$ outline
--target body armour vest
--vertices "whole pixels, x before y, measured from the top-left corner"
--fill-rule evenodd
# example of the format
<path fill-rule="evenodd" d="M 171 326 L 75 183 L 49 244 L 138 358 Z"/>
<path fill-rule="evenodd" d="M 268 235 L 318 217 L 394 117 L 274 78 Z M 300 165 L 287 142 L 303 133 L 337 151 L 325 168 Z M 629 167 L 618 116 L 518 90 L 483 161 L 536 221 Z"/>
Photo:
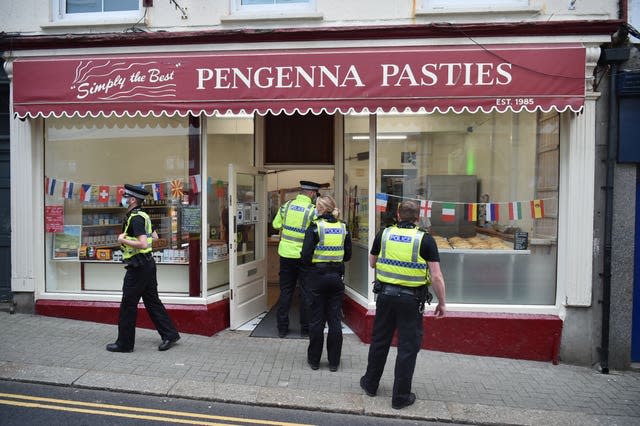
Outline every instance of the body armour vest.
<path fill-rule="evenodd" d="M 282 257 L 295 259 L 300 258 L 304 239 L 304 235 L 307 229 L 315 217 L 315 206 L 310 202 L 310 198 L 299 194 L 296 198 L 287 202 L 281 207 L 279 212 L 273 222 L 274 228 L 279 229 L 281 224 L 281 231 L 280 242 L 278 248 L 278 254 Z"/>
<path fill-rule="evenodd" d="M 312 263 L 333 262 L 342 262 L 344 255 L 344 245 L 346 237 L 346 227 L 344 223 L 339 221 L 335 222 L 330 222 L 324 219 L 319 219 L 316 223 L 317 227 L 316 231 L 319 239 L 319 241 L 315 248 L 312 259 Z"/>
<path fill-rule="evenodd" d="M 128 259 L 135 255 L 140 254 L 148 253 L 152 251 L 152 227 L 151 220 L 147 213 L 138 210 L 128 216 L 123 232 L 127 234 L 129 226 L 131 221 L 134 216 L 138 216 L 142 217 L 145 221 L 145 231 L 147 236 L 147 240 L 148 244 L 146 249 L 138 249 L 124 244 L 122 245 L 123 255 L 124 260 Z M 136 240 L 137 238 L 127 235 L 124 237 L 128 240 Z"/>
<path fill-rule="evenodd" d="M 376 263 L 376 278 L 385 283 L 410 287 L 416 287 L 430 284 L 430 276 L 427 263 L 420 255 L 420 245 L 425 232 L 417 228 L 400 228 L 394 225 L 384 230 L 381 239 L 381 251 Z"/>

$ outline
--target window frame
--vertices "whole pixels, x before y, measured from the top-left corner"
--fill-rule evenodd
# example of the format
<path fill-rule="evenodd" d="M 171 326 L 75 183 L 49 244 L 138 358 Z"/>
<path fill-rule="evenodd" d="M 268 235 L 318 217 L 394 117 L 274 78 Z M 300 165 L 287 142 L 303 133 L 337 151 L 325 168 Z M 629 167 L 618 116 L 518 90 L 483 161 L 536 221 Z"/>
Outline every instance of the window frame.
<path fill-rule="evenodd" d="M 96 12 L 80 13 L 66 13 L 66 0 L 51 0 L 52 21 L 57 22 L 83 23 L 91 21 L 98 21 L 108 23 L 133 20 L 138 20 L 143 16 L 144 12 L 142 0 L 138 0 L 138 6 L 137 10 L 121 11 Z M 106 0 L 102 0 L 103 4 Z"/>

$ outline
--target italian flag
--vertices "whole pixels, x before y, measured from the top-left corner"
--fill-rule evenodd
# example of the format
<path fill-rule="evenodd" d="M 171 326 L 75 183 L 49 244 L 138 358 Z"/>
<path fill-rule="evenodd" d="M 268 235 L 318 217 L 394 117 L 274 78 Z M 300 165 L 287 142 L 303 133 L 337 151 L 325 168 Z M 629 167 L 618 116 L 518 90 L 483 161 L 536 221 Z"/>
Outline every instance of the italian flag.
<path fill-rule="evenodd" d="M 442 212 L 441 217 L 442 221 L 447 222 L 454 222 L 455 220 L 455 204 L 453 203 L 443 203 L 442 208 Z"/>

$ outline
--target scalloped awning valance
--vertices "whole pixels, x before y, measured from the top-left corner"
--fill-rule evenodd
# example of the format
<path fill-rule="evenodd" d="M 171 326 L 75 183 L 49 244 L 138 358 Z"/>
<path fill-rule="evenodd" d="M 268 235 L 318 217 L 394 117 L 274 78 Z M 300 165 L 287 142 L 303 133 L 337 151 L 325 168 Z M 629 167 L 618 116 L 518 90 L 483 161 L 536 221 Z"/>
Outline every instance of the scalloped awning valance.
<path fill-rule="evenodd" d="M 17 117 L 144 115 L 264 113 L 376 112 L 489 111 L 581 110 L 585 94 L 585 48 L 578 44 L 521 44 L 509 45 L 436 46 L 232 51 L 208 53 L 153 54 L 74 57 L 20 58 L 13 63 L 13 111 Z"/>

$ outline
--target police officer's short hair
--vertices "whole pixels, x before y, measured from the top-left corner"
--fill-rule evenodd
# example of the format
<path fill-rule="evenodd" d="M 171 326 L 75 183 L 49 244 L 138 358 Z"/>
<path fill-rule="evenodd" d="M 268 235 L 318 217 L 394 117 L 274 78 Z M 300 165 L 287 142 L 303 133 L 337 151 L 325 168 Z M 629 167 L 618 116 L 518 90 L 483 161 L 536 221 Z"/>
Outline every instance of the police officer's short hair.
<path fill-rule="evenodd" d="M 398 206 L 398 214 L 400 221 L 405 221 L 414 222 L 419 219 L 419 208 L 418 204 L 414 201 L 410 200 L 406 200 L 401 202 Z"/>

